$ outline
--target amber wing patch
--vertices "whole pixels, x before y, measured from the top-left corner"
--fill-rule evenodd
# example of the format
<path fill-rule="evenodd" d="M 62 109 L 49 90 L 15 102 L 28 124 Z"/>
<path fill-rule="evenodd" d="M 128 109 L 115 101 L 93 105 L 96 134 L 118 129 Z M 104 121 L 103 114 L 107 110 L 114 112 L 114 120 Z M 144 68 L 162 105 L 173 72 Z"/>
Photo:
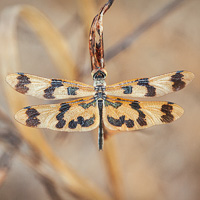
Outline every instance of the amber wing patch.
<path fill-rule="evenodd" d="M 17 73 L 15 74 L 11 74 L 6 77 L 6 81 L 17 91 L 23 94 L 34 96 L 43 99 L 61 99 L 78 97 L 82 97 L 94 95 L 94 89 L 92 86 L 82 83 L 74 81 L 65 80 L 59 79 L 49 79 L 41 77 L 28 74 L 21 73 Z"/>
<path fill-rule="evenodd" d="M 174 103 L 168 102 L 152 101 L 154 102 L 142 102 L 131 100 L 113 97 L 108 95 L 105 101 L 105 105 L 103 109 L 103 120 L 106 127 L 113 130 L 128 131 L 146 128 L 150 127 L 154 125 L 169 123 L 179 118 L 184 112 L 182 108 Z"/>
<path fill-rule="evenodd" d="M 76 131 L 89 131 L 96 128 L 99 123 L 99 116 L 98 109 L 96 104 L 96 100 L 92 97 L 88 97 L 86 98 L 80 99 L 63 103 L 57 104 L 52 104 L 42 105 L 27 107 L 17 112 L 15 116 L 16 120 L 22 124 L 30 127 L 45 128 L 62 131 L 67 131 L 71 132 Z"/>
<path fill-rule="evenodd" d="M 110 95 L 119 96 L 142 97 L 155 97 L 162 96 L 169 93 L 183 89 L 186 85 L 190 83 L 194 77 L 194 74 L 190 72 L 186 71 L 176 71 L 178 72 L 174 72 L 154 77 L 129 80 L 114 84 L 106 87 L 106 94 Z"/>

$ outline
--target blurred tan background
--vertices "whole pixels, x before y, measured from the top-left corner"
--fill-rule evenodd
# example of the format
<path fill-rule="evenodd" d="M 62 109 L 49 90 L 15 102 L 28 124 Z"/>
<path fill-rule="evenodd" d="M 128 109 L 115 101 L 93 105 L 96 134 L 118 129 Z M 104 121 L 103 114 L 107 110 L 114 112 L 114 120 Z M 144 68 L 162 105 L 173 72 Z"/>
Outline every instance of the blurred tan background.
<path fill-rule="evenodd" d="M 185 0 L 166 17 L 139 37 L 134 44 L 107 62 L 106 67 L 108 72 L 107 85 L 128 79 L 148 77 L 183 69 L 195 73 L 195 78 L 191 84 L 181 91 L 153 100 L 165 100 L 175 102 L 184 108 L 185 112 L 181 118 L 171 124 L 152 127 L 146 130 L 116 134 L 111 139 L 115 142 L 121 177 L 121 185 L 123 192 L 123 199 L 148 200 L 199 200 L 200 192 L 200 125 L 199 121 L 200 105 L 200 15 L 200 0 Z M 80 73 L 78 80 L 92 85 L 88 46 L 88 27 L 84 25 L 82 16 L 84 1 L 78 0 L 0 0 L 0 11 L 7 7 L 18 4 L 26 4 L 33 5 L 45 14 L 60 31 L 69 42 L 72 56 L 78 66 Z M 97 148 L 97 142 L 91 134 L 97 134 L 97 129 L 91 133 L 57 133 L 53 131 L 45 130 L 43 132 L 46 139 L 56 153 L 60 157 L 81 175 L 106 192 L 109 186 L 108 175 L 103 161 L 102 154 Z M 107 49 L 118 42 L 142 23 L 171 1 L 165 0 L 116 0 L 111 8 L 104 17 L 104 36 L 105 54 Z M 18 38 L 22 71 L 28 73 L 49 78 L 64 77 L 55 69 L 54 64 L 47 53 L 45 48 L 31 30 L 22 20 L 18 22 Z M 15 157 L 8 175 L 0 190 L 0 200 L 43 200 L 50 199 L 45 190 L 31 169 L 17 157 Z M 106 1 L 98 0 L 93 2 L 96 8 L 95 15 Z M 44 101 L 29 97 L 31 105 L 44 103 Z M 1 105 L 7 111 L 6 99 L 1 91 Z M 18 95 L 13 89 L 13 98 Z M 66 199 L 77 199 L 70 196 Z M 92 22 L 92 17 L 88 23 Z"/>

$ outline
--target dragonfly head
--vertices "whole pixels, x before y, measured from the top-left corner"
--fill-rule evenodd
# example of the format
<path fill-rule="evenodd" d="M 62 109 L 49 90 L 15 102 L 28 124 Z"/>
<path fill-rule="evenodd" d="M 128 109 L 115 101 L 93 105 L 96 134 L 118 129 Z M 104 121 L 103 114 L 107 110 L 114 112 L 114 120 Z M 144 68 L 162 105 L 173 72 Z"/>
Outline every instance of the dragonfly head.
<path fill-rule="evenodd" d="M 105 87 L 106 83 L 105 84 L 105 79 L 107 74 L 106 70 L 102 68 L 98 68 L 100 69 L 94 69 L 91 74 L 93 78 L 94 82 L 94 86 L 97 87 Z"/>
<path fill-rule="evenodd" d="M 107 75 L 107 73 L 105 69 L 101 68 L 97 69 L 94 69 L 91 74 L 93 78 L 93 80 L 105 80 L 105 79 Z"/>

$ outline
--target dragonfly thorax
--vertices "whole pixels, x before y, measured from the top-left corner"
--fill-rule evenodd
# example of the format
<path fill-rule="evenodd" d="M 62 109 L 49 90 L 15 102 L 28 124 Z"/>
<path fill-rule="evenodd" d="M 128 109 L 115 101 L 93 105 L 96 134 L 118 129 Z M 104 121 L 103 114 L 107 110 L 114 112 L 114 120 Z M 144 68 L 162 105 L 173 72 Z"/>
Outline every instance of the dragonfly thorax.
<path fill-rule="evenodd" d="M 94 80 L 94 88 L 96 92 L 95 94 L 95 98 L 98 99 L 104 99 L 105 95 L 106 97 L 105 91 L 106 87 L 106 83 L 105 80 Z"/>
<path fill-rule="evenodd" d="M 95 93 L 95 97 L 94 95 L 95 100 L 105 100 L 106 98 L 106 94 L 103 92 L 99 92 Z"/>

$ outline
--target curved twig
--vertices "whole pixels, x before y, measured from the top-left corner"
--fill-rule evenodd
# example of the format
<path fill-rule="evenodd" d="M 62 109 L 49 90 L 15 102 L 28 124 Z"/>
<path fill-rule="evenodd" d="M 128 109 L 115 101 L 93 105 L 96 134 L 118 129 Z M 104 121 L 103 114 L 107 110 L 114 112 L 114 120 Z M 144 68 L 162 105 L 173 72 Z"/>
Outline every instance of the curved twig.
<path fill-rule="evenodd" d="M 109 0 L 101 9 L 99 13 L 94 17 L 90 30 L 89 39 L 89 48 L 91 60 L 91 71 L 95 69 L 104 68 L 105 65 L 104 60 L 104 54 L 103 35 L 103 16 L 106 12 L 111 6 L 113 4 L 114 0 Z M 98 38 L 96 38 L 96 31 L 98 35 Z"/>

